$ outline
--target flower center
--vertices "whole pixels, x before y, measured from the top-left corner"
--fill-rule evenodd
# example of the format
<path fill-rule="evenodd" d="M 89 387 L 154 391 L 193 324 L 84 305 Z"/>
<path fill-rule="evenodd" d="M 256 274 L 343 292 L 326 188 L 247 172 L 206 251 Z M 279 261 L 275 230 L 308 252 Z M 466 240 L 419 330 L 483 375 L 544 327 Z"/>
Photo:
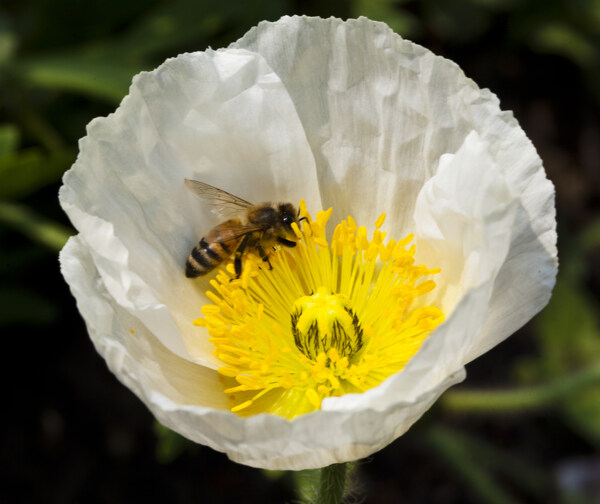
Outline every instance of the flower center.
<path fill-rule="evenodd" d="M 291 314 L 291 328 L 296 347 L 307 357 L 315 360 L 320 353 L 326 353 L 334 347 L 341 356 L 350 358 L 358 352 L 363 345 L 363 332 L 358 318 L 351 308 L 349 300 L 340 294 L 329 293 L 325 287 L 319 287 L 316 294 L 300 297 L 294 304 Z"/>
<path fill-rule="evenodd" d="M 231 411 L 246 416 L 267 412 L 291 418 L 320 408 L 322 400 L 329 397 L 366 391 L 402 369 L 419 348 L 423 341 L 444 319 L 444 315 L 437 307 L 425 305 L 419 298 L 435 288 L 435 282 L 429 277 L 441 271 L 414 264 L 415 248 L 410 235 L 401 240 L 385 240 L 385 233 L 380 231 L 385 215 L 376 220 L 373 236 L 369 240 L 366 227 L 358 227 L 351 217 L 336 226 L 330 241 L 326 239 L 325 227 L 332 210 L 318 213 L 316 220 L 312 220 L 302 201 L 299 212 L 306 219 L 302 231 L 293 223 L 298 242 L 295 248 L 282 247 L 270 253 L 271 271 L 260 258 L 248 253 L 244 259 L 241 278 L 237 278 L 231 261 L 219 270 L 207 295 L 213 303 L 202 307 L 203 317 L 193 323 L 207 328 L 217 356 L 224 364 L 218 369 L 231 404 Z"/>

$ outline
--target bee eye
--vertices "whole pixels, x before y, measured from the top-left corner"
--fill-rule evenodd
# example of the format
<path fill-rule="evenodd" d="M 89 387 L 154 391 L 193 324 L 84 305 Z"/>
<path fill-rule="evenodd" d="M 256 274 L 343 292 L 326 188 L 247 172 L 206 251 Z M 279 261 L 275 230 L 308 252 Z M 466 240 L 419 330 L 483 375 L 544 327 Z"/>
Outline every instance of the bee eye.
<path fill-rule="evenodd" d="M 291 231 L 291 226 L 296 220 L 295 216 L 296 212 L 295 208 L 291 204 L 287 203 L 283 203 L 278 206 L 280 221 L 281 225 L 287 230 Z"/>

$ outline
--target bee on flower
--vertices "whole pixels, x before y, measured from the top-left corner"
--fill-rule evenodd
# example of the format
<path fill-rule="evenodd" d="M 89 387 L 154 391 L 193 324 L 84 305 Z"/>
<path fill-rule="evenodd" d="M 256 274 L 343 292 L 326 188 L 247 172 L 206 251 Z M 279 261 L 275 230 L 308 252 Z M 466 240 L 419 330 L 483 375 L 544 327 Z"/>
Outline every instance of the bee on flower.
<path fill-rule="evenodd" d="M 202 198 L 212 201 L 218 213 L 232 208 L 236 211 L 244 213 L 245 221 L 239 218 L 229 219 L 212 228 L 196 245 L 187 259 L 185 273 L 188 278 L 194 278 L 210 272 L 234 253 L 235 257 L 234 265 L 237 279 L 242 273 L 242 259 L 245 252 L 256 251 L 272 270 L 268 253 L 275 243 L 289 247 L 296 246 L 292 225 L 298 225 L 297 213 L 292 203 L 280 203 L 276 205 L 269 203 L 255 205 L 222 190 L 201 182 L 185 179 L 187 187 Z"/>
<path fill-rule="evenodd" d="M 184 54 L 134 78 L 130 92 L 113 115 L 90 122 L 77 162 L 65 176 L 59 200 L 78 231 L 61 252 L 61 266 L 96 347 L 114 373 L 146 404 L 160 422 L 192 440 L 223 452 L 239 463 L 271 469 L 307 469 L 357 459 L 372 454 L 403 434 L 446 389 L 465 378 L 464 366 L 512 334 L 548 303 L 557 270 L 554 192 L 536 151 L 510 112 L 503 112 L 491 91 L 479 89 L 455 64 L 393 33 L 385 24 L 372 21 L 287 17 L 273 23 L 263 22 L 226 49 Z M 234 195 L 237 202 L 288 201 L 291 208 L 272 207 L 276 220 L 247 216 L 229 224 L 185 187 L 184 179 L 196 180 Z M 193 272 L 206 273 L 190 280 L 182 270 L 188 260 Z"/>

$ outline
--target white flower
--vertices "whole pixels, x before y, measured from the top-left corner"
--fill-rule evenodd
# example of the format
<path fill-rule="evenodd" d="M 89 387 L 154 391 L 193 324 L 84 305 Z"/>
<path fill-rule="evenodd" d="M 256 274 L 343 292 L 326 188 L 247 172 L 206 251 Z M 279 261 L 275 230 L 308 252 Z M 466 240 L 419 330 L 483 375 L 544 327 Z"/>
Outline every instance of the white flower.
<path fill-rule="evenodd" d="M 480 90 L 455 64 L 399 37 L 381 22 L 295 17 L 258 25 L 227 49 L 187 54 L 169 60 L 154 71 L 136 76 L 128 95 L 114 114 L 90 122 L 76 163 L 65 176 L 59 200 L 79 232 L 61 251 L 61 265 L 95 345 L 112 370 L 150 409 L 161 423 L 197 442 L 227 453 L 231 459 L 251 466 L 284 469 L 313 468 L 364 457 L 384 447 L 406 431 L 448 387 L 465 378 L 464 365 L 509 336 L 547 304 L 557 270 L 554 193 L 535 150 L 510 112 L 500 112 L 497 98 L 487 90 Z M 437 306 L 446 320 L 433 331 L 403 368 L 366 392 L 324 398 L 318 410 L 292 418 L 265 413 L 242 417 L 233 412 L 217 369 L 222 367 L 205 328 L 192 325 L 210 301 L 205 292 L 213 275 L 192 281 L 184 276 L 185 260 L 198 239 L 219 222 L 184 185 L 184 178 L 198 179 L 256 203 L 269 200 L 298 202 L 303 198 L 310 213 L 333 206 L 331 221 L 338 222 L 350 213 L 358 224 L 371 226 L 383 211 L 388 215 L 382 230 L 397 240 L 414 232 L 417 263 L 440 269 L 433 292 L 423 288 L 420 305 Z"/>

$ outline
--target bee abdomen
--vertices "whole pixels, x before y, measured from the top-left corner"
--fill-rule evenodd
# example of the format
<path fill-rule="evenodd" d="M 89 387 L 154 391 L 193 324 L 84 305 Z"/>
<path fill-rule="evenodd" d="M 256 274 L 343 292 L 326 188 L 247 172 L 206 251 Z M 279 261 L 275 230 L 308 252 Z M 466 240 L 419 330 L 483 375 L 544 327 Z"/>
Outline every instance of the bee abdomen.
<path fill-rule="evenodd" d="M 231 252 L 227 244 L 223 242 L 207 242 L 205 238 L 202 238 L 199 243 L 195 246 L 187 260 L 185 273 L 187 278 L 192 278 L 204 275 L 208 273 L 230 256 Z"/>

